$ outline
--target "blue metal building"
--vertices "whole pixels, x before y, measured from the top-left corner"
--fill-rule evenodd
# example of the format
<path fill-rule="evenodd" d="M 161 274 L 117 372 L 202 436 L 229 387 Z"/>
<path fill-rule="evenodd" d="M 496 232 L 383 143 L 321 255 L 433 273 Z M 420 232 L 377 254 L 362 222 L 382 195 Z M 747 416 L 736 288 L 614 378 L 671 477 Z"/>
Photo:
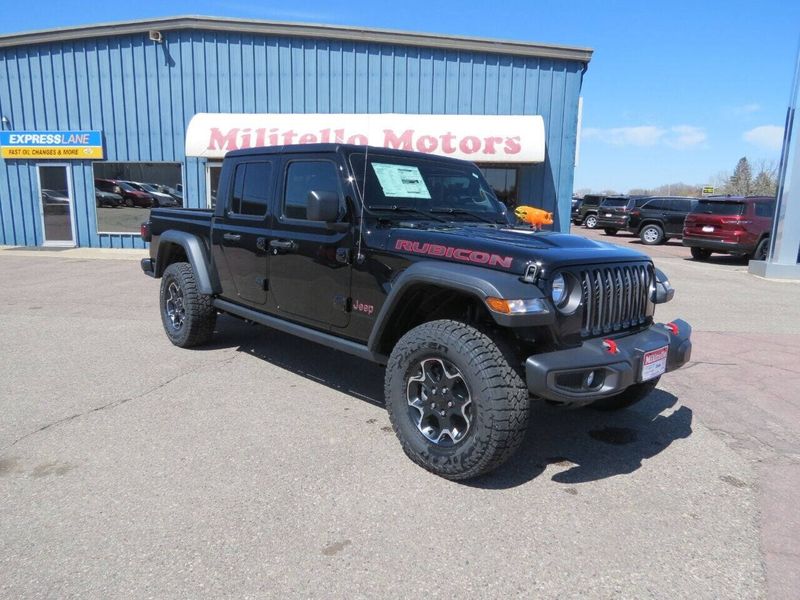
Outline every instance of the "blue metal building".
<path fill-rule="evenodd" d="M 182 190 L 184 206 L 208 206 L 212 199 L 216 165 L 212 159 L 184 155 L 187 124 L 196 113 L 380 113 L 486 115 L 541 115 L 546 130 L 544 163 L 482 165 L 501 197 L 554 210 L 557 229 L 568 230 L 582 78 L 591 57 L 591 50 L 538 44 L 341 27 L 199 17 L 175 17 L 0 36 L 0 113 L 5 143 L 13 132 L 101 132 L 103 158 L 83 159 L 87 154 L 28 157 L 5 148 L 0 164 L 0 244 L 36 246 L 49 243 L 99 247 L 143 247 L 137 231 L 121 218 L 135 209 L 98 206 L 94 179 L 150 180 Z M 147 213 L 139 209 L 135 221 Z"/>

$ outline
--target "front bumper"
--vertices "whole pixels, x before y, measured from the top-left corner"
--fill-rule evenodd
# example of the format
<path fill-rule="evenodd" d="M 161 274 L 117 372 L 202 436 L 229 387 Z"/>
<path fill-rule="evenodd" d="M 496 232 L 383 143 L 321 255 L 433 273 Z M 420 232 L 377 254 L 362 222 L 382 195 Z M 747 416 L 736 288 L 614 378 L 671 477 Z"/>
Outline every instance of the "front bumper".
<path fill-rule="evenodd" d="M 642 359 L 646 352 L 668 346 L 666 371 L 670 372 L 683 366 L 691 357 L 691 326 L 683 320 L 675 320 L 678 333 L 674 333 L 663 324 L 655 324 L 643 331 L 626 336 L 609 338 L 616 342 L 617 352 L 613 354 L 605 347 L 603 338 L 592 339 L 583 343 L 580 347 L 533 355 L 526 360 L 525 366 L 528 389 L 532 395 L 564 404 L 575 406 L 583 406 L 602 398 L 612 396 L 641 381 Z M 595 374 L 591 387 L 584 385 L 588 375 L 592 370 Z"/>

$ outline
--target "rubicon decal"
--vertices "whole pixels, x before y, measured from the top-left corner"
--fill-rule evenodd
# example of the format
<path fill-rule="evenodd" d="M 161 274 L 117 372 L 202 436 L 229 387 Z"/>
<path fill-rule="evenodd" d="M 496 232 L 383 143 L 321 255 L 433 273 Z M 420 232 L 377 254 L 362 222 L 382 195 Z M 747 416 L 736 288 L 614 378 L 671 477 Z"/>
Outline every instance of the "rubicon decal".
<path fill-rule="evenodd" d="M 437 257 L 451 258 L 457 260 L 470 263 L 494 266 L 500 266 L 504 268 L 512 268 L 513 257 L 505 256 L 481 251 L 462 248 L 399 239 L 394 246 L 396 250 Z"/>

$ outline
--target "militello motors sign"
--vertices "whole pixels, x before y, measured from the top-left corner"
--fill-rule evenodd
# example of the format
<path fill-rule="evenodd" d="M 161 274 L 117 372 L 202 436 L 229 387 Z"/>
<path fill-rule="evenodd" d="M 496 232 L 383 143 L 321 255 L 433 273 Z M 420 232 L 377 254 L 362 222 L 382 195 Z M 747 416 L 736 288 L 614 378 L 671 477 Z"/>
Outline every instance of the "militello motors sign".
<path fill-rule="evenodd" d="M 228 114 L 198 113 L 189 123 L 186 138 L 186 156 L 220 158 L 232 150 L 254 147 L 317 143 L 341 143 L 376 146 L 436 154 L 478 162 L 521 163 L 543 162 L 545 154 L 544 122 L 541 116 L 422 115 L 396 114 Z"/>

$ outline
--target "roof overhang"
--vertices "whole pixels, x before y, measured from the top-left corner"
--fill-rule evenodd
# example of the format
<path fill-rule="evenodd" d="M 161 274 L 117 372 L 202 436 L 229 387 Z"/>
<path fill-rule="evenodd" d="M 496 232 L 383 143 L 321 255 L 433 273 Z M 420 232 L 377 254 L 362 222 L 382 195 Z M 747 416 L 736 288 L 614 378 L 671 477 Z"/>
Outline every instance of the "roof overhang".
<path fill-rule="evenodd" d="M 24 45 L 83 40 L 91 38 L 127 35 L 157 30 L 162 32 L 180 30 L 204 30 L 293 37 L 318 38 L 436 48 L 459 51 L 468 51 L 569 60 L 589 64 L 593 50 L 587 48 L 516 41 L 379 29 L 316 24 L 198 16 L 177 16 L 156 19 L 125 21 L 28 32 L 0 36 L 0 48 Z"/>

